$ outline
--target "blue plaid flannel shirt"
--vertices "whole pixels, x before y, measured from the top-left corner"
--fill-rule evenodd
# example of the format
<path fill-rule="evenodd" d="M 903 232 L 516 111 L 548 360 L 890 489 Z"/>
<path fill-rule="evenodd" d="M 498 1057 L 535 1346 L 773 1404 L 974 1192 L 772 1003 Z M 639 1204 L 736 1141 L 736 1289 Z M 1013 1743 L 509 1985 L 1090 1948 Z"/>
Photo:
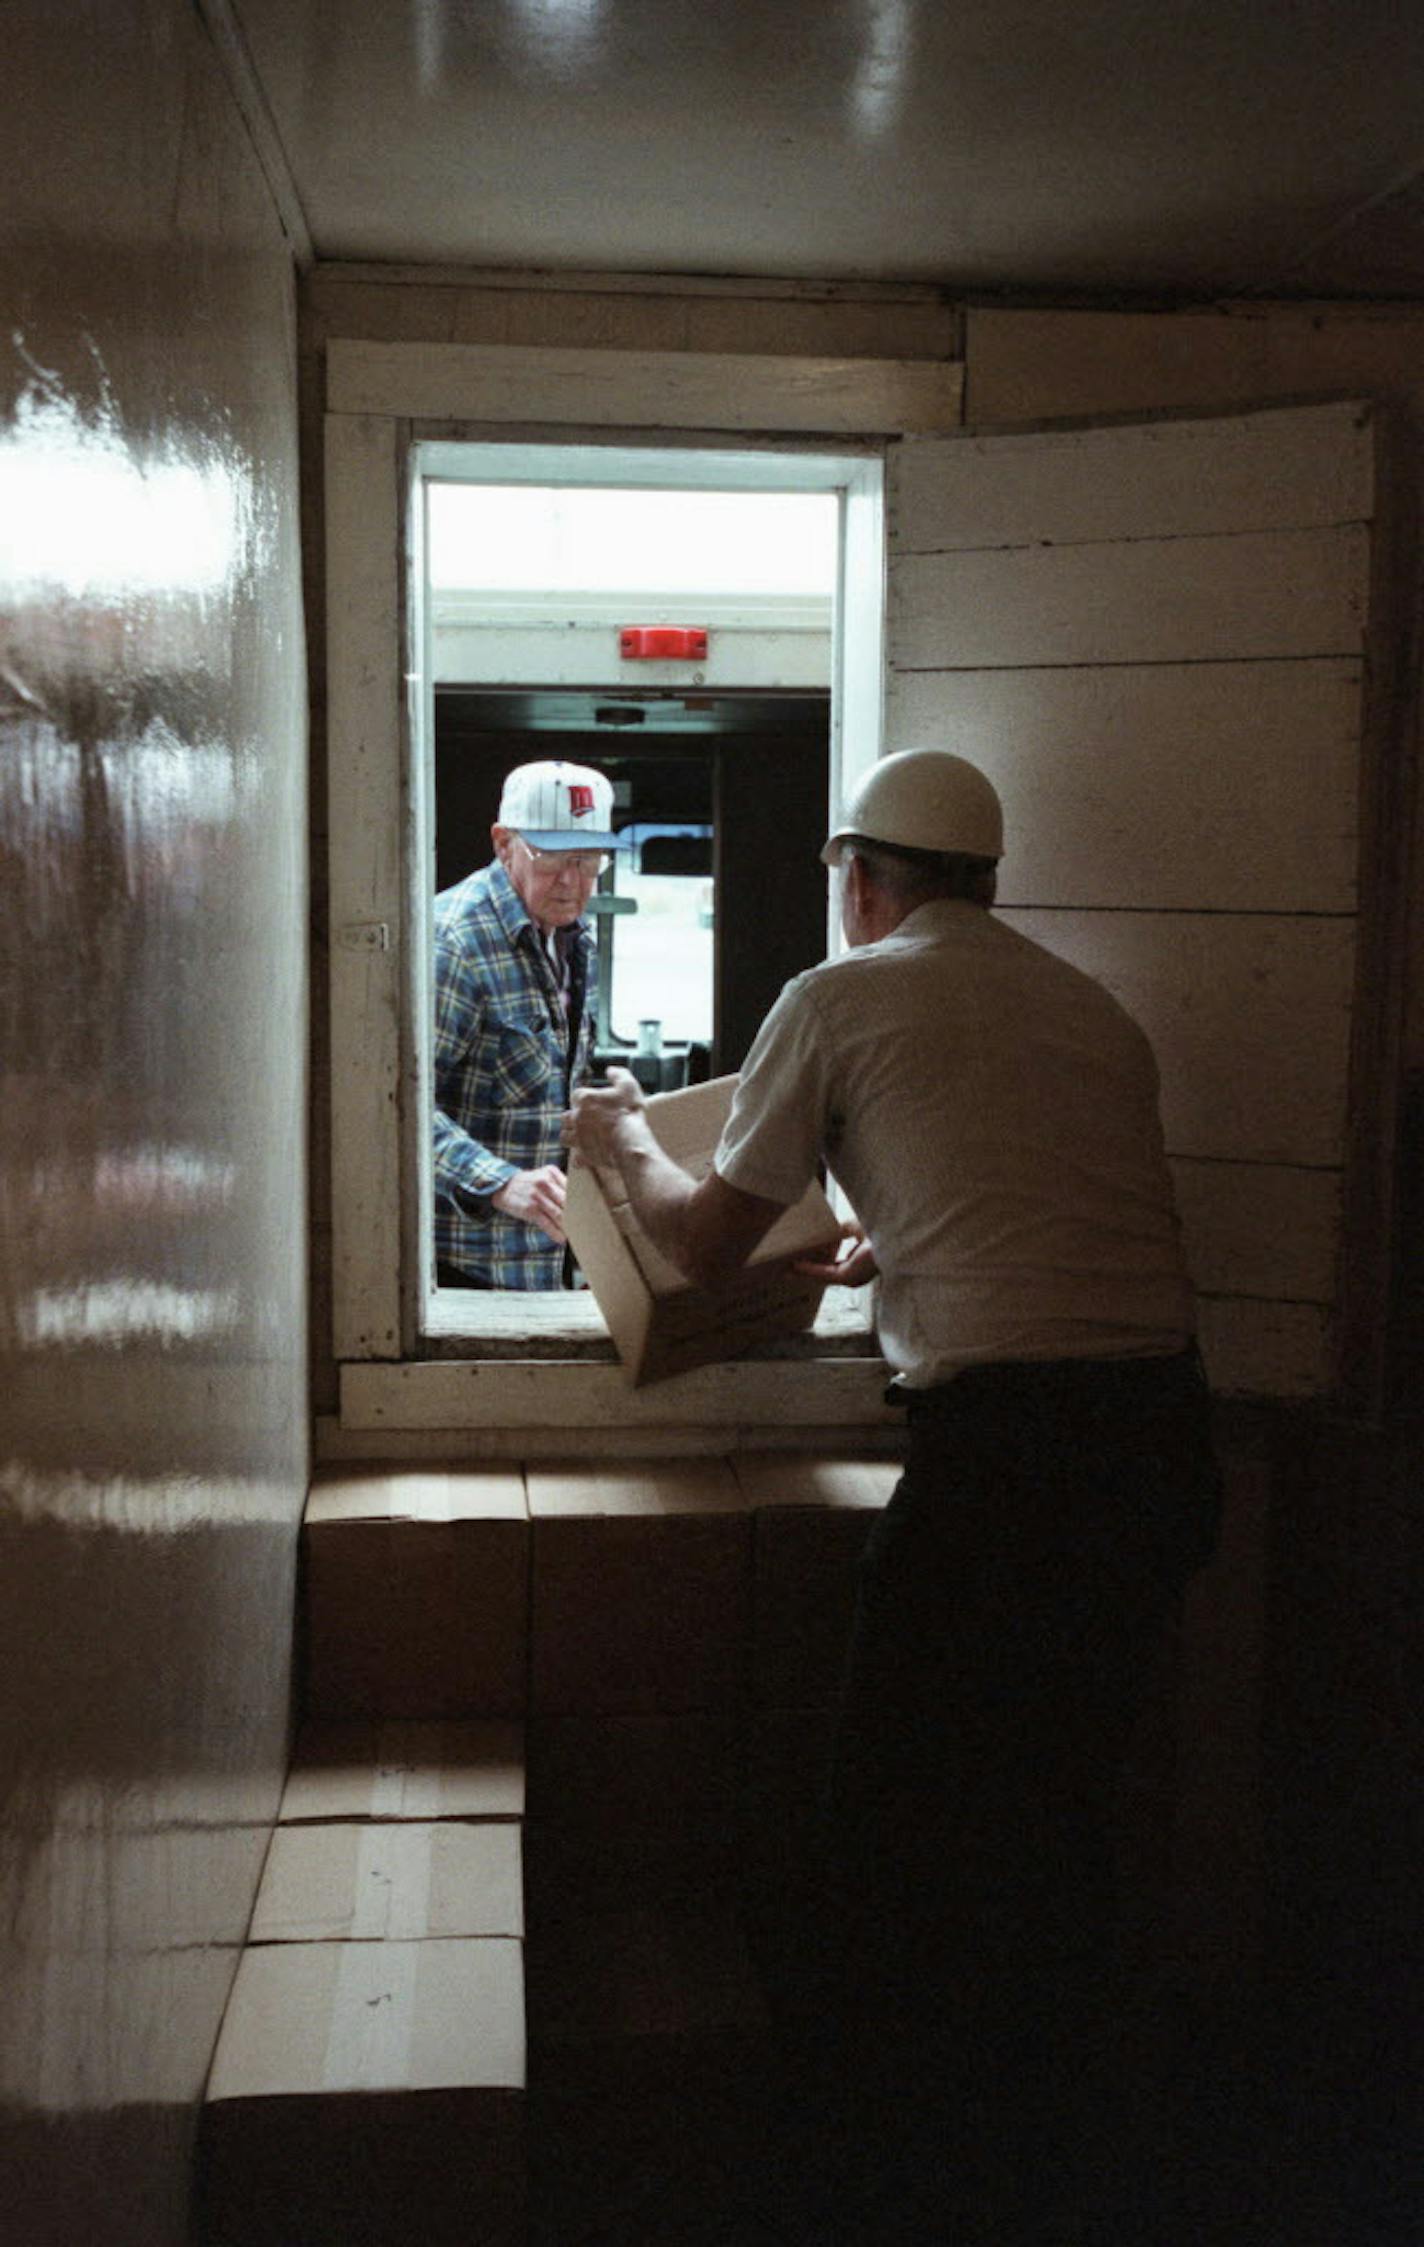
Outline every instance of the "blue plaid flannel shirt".
<path fill-rule="evenodd" d="M 573 975 L 582 995 L 572 1063 L 557 982 L 535 926 L 503 867 L 496 861 L 436 897 L 434 907 L 434 1191 L 436 1256 L 483 1285 L 506 1289 L 559 1289 L 565 1251 L 540 1230 L 491 1210 L 489 1198 L 516 1171 L 561 1161 L 560 1127 L 572 1087 L 586 1073 L 592 1039 L 595 947 L 588 921 L 575 923 Z"/>

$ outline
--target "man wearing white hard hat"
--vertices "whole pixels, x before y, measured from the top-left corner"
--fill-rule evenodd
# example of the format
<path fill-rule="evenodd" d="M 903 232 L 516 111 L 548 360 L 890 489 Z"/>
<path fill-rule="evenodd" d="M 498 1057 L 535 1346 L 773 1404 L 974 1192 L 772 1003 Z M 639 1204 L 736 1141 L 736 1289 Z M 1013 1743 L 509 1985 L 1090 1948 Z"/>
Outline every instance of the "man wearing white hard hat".
<path fill-rule="evenodd" d="M 972 2076 L 982 2154 L 1002 2130 L 1007 2170 L 1067 2175 L 1034 2070 L 1059 2094 L 1077 2077 L 1086 2001 L 1113 1964 L 1112 1835 L 1115 1787 L 1157 1646 L 1187 1579 L 1216 1538 L 1217 1482 L 1188 1281 L 1159 1121 L 1157 1070 L 1147 1039 L 1105 989 L 992 914 L 1004 828 L 999 795 L 979 768 L 942 750 L 913 749 L 882 759 L 853 790 L 821 856 L 837 873 L 847 951 L 788 983 L 751 1048 L 710 1175 L 696 1184 L 658 1152 L 631 1077 L 578 1095 L 567 1129 L 574 1145 L 620 1166 L 637 1217 L 673 1262 L 707 1284 L 734 1271 L 825 1162 L 859 1218 L 831 1278 L 877 1283 L 876 1332 L 908 1417 L 908 1465 L 864 1558 L 830 1794 L 836 1890 L 841 2057 L 876 2057 L 886 2144 L 947 2146 Z M 904 2237 L 939 2237 L 940 2154 L 894 2165 L 893 2190 L 928 2194 Z"/>
<path fill-rule="evenodd" d="M 603 773 L 574 763 L 549 761 L 515 767 L 505 780 L 493 834 L 494 860 L 435 898 L 434 1191 L 437 1268 L 440 1285 L 556 1290 L 566 1277 L 560 1120 L 590 1061 L 595 988 L 589 899 L 617 841 L 612 825 L 612 785 Z"/>

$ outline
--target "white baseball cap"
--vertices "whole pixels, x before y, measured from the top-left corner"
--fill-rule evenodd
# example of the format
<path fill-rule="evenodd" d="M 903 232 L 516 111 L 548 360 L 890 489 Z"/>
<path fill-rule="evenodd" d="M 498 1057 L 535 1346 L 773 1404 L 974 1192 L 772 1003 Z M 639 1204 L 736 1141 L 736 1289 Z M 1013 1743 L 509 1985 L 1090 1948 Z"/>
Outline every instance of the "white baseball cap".
<path fill-rule="evenodd" d="M 619 839 L 612 830 L 613 788 L 609 778 L 592 768 L 558 760 L 526 764 L 511 770 L 504 782 L 497 823 L 517 830 L 534 848 L 552 851 L 619 848 Z"/>

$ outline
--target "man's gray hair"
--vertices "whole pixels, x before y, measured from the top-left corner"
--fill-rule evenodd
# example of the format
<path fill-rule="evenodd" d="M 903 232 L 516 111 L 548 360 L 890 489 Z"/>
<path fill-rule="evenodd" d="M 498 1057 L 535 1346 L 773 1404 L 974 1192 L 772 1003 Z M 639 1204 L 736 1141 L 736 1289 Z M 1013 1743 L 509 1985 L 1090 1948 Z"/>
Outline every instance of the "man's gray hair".
<path fill-rule="evenodd" d="M 986 904 L 992 901 L 997 860 L 961 853 L 939 853 L 890 844 L 853 834 L 845 839 L 840 863 L 852 856 L 860 860 L 877 887 L 901 904 L 938 898 L 962 899 Z"/>

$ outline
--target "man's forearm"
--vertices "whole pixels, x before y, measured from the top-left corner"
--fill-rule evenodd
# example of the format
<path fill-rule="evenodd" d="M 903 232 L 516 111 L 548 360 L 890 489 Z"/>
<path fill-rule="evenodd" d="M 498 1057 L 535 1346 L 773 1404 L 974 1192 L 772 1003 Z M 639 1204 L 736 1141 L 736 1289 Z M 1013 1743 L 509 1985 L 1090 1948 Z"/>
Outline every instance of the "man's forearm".
<path fill-rule="evenodd" d="M 646 1119 L 640 1092 L 628 1073 L 612 1069 L 607 1087 L 579 1091 L 565 1125 L 565 1137 L 588 1160 L 619 1169 L 633 1216 L 655 1248 L 696 1285 L 717 1289 L 733 1280 L 781 1213 L 782 1204 L 747 1193 L 722 1179 L 714 1168 L 696 1183 L 660 1147 Z"/>
<path fill-rule="evenodd" d="M 446 1191 L 457 1204 L 490 1198 L 518 1174 L 519 1166 L 492 1151 L 436 1104 L 433 1113 L 433 1173 L 435 1186 Z"/>
<path fill-rule="evenodd" d="M 641 1110 L 620 1120 L 615 1135 L 616 1158 L 635 1219 L 656 1248 L 682 1271 L 686 1269 L 686 1215 L 696 1189 L 694 1181 L 660 1148 Z"/>

